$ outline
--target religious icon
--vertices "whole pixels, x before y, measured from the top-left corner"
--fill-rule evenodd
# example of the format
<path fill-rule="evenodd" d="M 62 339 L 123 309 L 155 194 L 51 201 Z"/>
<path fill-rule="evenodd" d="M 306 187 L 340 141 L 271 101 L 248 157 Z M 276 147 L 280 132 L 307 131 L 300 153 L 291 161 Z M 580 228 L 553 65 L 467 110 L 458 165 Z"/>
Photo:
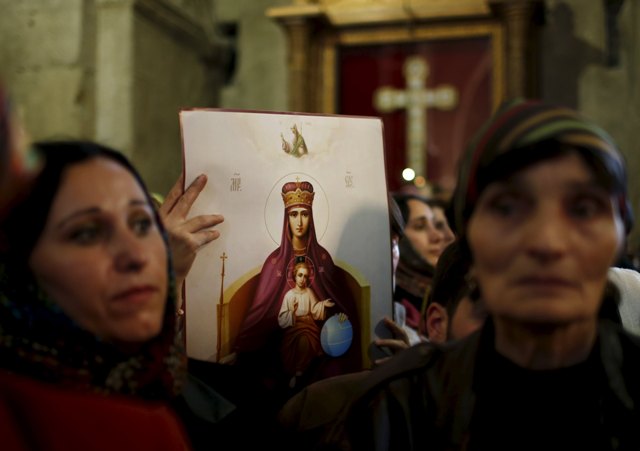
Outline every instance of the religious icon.
<path fill-rule="evenodd" d="M 381 120 L 368 117 L 350 117 L 219 110 L 189 110 L 181 112 L 186 183 L 201 173 L 208 174 L 208 183 L 191 210 L 192 215 L 218 213 L 224 214 L 225 221 L 217 227 L 222 236 L 200 251 L 186 280 L 185 293 L 185 331 L 187 354 L 193 358 L 242 367 L 284 397 L 316 380 L 370 366 L 367 347 L 375 335 L 377 322 L 391 314 L 391 281 L 390 240 Z M 289 131 L 293 132 L 294 140 L 284 140 Z"/>
<path fill-rule="evenodd" d="M 292 274 L 296 285 L 287 291 L 282 302 L 277 322 L 284 331 L 284 335 L 281 346 L 284 370 L 291 377 L 289 385 L 295 387 L 296 379 L 303 375 L 315 357 L 322 355 L 322 348 L 320 342 L 320 329 L 317 322 L 325 319 L 325 310 L 336 305 L 329 299 L 319 301 L 312 289 L 308 286 L 309 281 L 310 265 L 303 261 L 295 265 Z"/>
<path fill-rule="evenodd" d="M 308 153 L 308 150 L 304 139 L 296 124 L 295 124 L 290 128 L 293 133 L 293 139 L 291 143 L 287 142 L 281 133 L 282 147 L 284 152 L 291 155 L 296 157 L 300 157 Z"/>
<path fill-rule="evenodd" d="M 235 349 L 240 360 L 253 359 L 252 353 L 259 352 L 261 362 L 269 351 L 275 356 L 277 348 L 283 357 L 281 369 L 293 388 L 296 379 L 307 374 L 311 381 L 357 368 L 352 363 L 358 360 L 354 353 L 359 352 L 355 345 L 351 354 L 345 348 L 344 357 L 323 352 L 320 340 L 320 331 L 326 317 L 341 313 L 357 331 L 357 310 L 342 272 L 337 269 L 328 251 L 318 243 L 313 214 L 314 187 L 309 181 L 289 181 L 282 186 L 281 195 L 284 205 L 284 218 L 280 246 L 267 257 L 262 267 L 254 296 L 235 343 Z M 268 364 L 272 367 L 276 366 L 273 357 Z"/>

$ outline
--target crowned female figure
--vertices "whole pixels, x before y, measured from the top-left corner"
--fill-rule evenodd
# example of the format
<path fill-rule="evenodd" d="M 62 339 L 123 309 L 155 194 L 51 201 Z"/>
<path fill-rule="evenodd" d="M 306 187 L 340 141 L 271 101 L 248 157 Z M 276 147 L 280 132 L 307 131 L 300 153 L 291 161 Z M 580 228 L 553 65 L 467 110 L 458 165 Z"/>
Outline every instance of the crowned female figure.
<path fill-rule="evenodd" d="M 281 193 L 285 208 L 280 246 L 267 257 L 263 265 L 253 300 L 241 327 L 235 345 L 238 362 L 256 366 L 256 371 L 272 375 L 274 384 L 281 380 L 289 380 L 283 372 L 282 362 L 279 354 L 283 338 L 283 330 L 277 321 L 285 295 L 296 284 L 292 276 L 295 264 L 304 263 L 312 270 L 313 278 L 308 283 L 319 300 L 330 299 L 333 304 L 324 315 L 326 319 L 335 314 L 344 313 L 351 323 L 354 331 L 352 344 L 344 355 L 333 357 L 321 353 L 308 369 L 305 379 L 311 381 L 358 369 L 361 364 L 357 310 L 342 271 L 337 268 L 327 250 L 319 244 L 317 240 L 312 207 L 315 194 L 313 185 L 307 181 L 298 181 L 284 183 Z"/>

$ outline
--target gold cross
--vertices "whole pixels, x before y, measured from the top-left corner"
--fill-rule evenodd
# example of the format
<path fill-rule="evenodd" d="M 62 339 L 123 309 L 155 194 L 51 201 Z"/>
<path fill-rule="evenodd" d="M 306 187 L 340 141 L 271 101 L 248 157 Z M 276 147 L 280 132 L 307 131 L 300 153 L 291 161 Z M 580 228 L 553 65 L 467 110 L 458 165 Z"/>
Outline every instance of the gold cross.
<path fill-rule="evenodd" d="M 228 257 L 224 251 L 223 254 L 219 257 L 222 261 L 222 268 L 221 275 L 224 276 L 225 274 L 224 268 L 225 266 L 225 261 Z"/>
<path fill-rule="evenodd" d="M 426 116 L 428 108 L 436 108 L 442 110 L 450 110 L 456 107 L 458 100 L 458 92 L 452 85 L 441 85 L 432 90 L 425 87 L 429 72 L 429 66 L 424 58 L 416 55 L 408 57 L 403 66 L 403 72 L 405 77 L 407 88 L 403 90 L 387 86 L 383 86 L 375 91 L 373 100 L 375 108 L 379 111 L 385 113 L 401 108 L 406 109 L 407 165 L 414 170 L 417 176 L 426 176 L 426 160 L 427 126 Z"/>
<path fill-rule="evenodd" d="M 216 361 L 221 361 L 221 356 L 223 333 L 222 329 L 224 324 L 223 322 L 224 310 L 224 287 L 225 265 L 225 261 L 228 257 L 224 251 L 220 258 L 222 262 L 221 277 L 221 281 L 219 297 L 219 301 L 216 307 L 217 317 L 217 331 L 216 354 Z"/>

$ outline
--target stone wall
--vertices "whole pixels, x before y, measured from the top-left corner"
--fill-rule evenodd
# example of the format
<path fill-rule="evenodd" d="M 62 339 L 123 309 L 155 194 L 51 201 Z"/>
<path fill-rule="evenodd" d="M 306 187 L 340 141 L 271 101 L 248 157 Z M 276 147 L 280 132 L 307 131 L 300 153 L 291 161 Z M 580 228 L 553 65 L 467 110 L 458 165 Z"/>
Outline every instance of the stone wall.
<path fill-rule="evenodd" d="M 586 116 L 591 118 L 609 132 L 617 142 L 627 159 L 631 200 L 637 216 L 640 212 L 640 179 L 636 176 L 640 171 L 640 141 L 637 137 L 637 128 L 640 124 L 640 85 L 637 80 L 640 73 L 640 3 L 634 0 L 626 0 L 617 18 L 620 36 L 619 65 L 611 66 L 607 65 L 606 42 L 606 24 L 603 2 L 586 0 L 547 0 L 546 23 L 543 36 L 541 90 L 543 98 L 547 100 L 562 103 L 576 108 Z M 630 246 L 638 253 L 640 238 L 640 225 L 635 227 L 630 238 Z"/>
<path fill-rule="evenodd" d="M 221 106 L 228 108 L 257 109 L 283 111 L 288 110 L 287 85 L 288 81 L 287 66 L 287 45 L 284 31 L 274 22 L 266 17 L 265 13 L 268 7 L 291 4 L 293 0 L 213 0 L 216 8 L 216 17 L 220 22 L 234 25 L 237 31 L 236 42 L 237 50 L 235 71 L 229 84 L 221 90 Z"/>
<path fill-rule="evenodd" d="M 196 106 L 209 107 L 218 106 L 219 79 L 218 60 L 220 52 L 212 28 L 211 18 L 205 15 L 214 9 L 197 10 L 193 7 L 204 3 L 187 2 L 183 9 L 179 0 L 30 0 L 24 1 L 0 0 L 0 75 L 4 79 L 21 111 L 27 129 L 35 140 L 66 137 L 93 139 L 123 151 L 139 169 L 152 190 L 165 194 L 180 173 L 182 161 L 178 115 L 179 108 Z"/>
<path fill-rule="evenodd" d="M 217 107 L 220 85 L 216 63 L 220 50 L 211 33 L 206 33 L 210 23 L 206 10 L 200 14 L 200 21 L 195 21 L 196 11 L 189 9 L 181 10 L 179 3 L 162 0 L 97 0 L 97 69 L 96 86 L 97 106 L 96 135 L 99 140 L 125 150 L 139 169 L 151 189 L 160 193 L 166 193 L 180 173 L 182 165 L 181 144 L 178 113 L 182 107 Z"/>
<path fill-rule="evenodd" d="M 82 0 L 54 0 L 22 1 L 0 0 L 0 10 L 0 75 L 7 85 L 33 138 L 38 139 L 65 137 L 92 137 L 94 129 L 94 84 L 95 10 Z"/>
<path fill-rule="evenodd" d="M 194 52 L 189 40 L 173 37 L 160 26 L 148 17 L 138 14 L 135 21 L 134 50 L 136 62 L 133 75 L 133 115 L 135 119 L 134 140 L 136 146 L 131 154 L 134 162 L 138 163 L 149 186 L 159 187 L 161 193 L 169 189 L 166 182 L 172 181 L 178 176 L 182 166 L 182 159 L 178 111 L 182 108 L 218 106 L 218 93 L 220 82 L 214 69 L 215 55 Z"/>

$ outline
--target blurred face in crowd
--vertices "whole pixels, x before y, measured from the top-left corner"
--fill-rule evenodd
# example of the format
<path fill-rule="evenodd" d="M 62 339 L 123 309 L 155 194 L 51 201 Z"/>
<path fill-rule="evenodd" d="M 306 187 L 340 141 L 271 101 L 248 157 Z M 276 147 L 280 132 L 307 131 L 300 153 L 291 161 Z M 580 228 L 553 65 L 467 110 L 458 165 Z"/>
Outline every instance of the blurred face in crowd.
<path fill-rule="evenodd" d="M 481 194 L 468 224 L 468 238 L 474 261 L 473 270 L 478 282 L 486 308 L 496 320 L 543 325 L 557 325 L 596 320 L 607 278 L 607 270 L 614 262 L 623 242 L 624 229 L 616 203 L 610 193 L 596 182 L 593 172 L 576 151 L 534 163 L 504 180 L 490 183 Z"/>
<path fill-rule="evenodd" d="M 444 236 L 444 247 L 451 243 L 455 240 L 455 236 L 449 225 L 448 221 L 446 217 L 445 210 L 441 207 L 435 205 L 432 209 L 434 214 L 434 222 L 435 228 L 441 232 Z"/>
<path fill-rule="evenodd" d="M 107 158 L 97 157 L 69 166 L 64 172 L 43 231 L 30 257 L 29 264 L 42 288 L 79 326 L 107 341 L 113 342 L 134 343 L 145 341 L 155 336 L 161 331 L 168 287 L 167 251 L 150 206 L 140 185 L 126 168 Z"/>
<path fill-rule="evenodd" d="M 458 340 L 463 338 L 476 331 L 483 325 L 487 315 L 482 301 L 473 301 L 468 296 L 464 296 L 459 302 L 449 323 L 447 334 L 449 340 Z"/>
<path fill-rule="evenodd" d="M 409 209 L 409 215 L 405 229 L 405 235 L 410 241 L 414 249 L 429 263 L 434 267 L 445 246 L 445 235 L 442 230 L 438 230 L 436 223 L 436 217 L 433 209 L 425 203 L 416 199 L 410 199 L 406 202 Z"/>

